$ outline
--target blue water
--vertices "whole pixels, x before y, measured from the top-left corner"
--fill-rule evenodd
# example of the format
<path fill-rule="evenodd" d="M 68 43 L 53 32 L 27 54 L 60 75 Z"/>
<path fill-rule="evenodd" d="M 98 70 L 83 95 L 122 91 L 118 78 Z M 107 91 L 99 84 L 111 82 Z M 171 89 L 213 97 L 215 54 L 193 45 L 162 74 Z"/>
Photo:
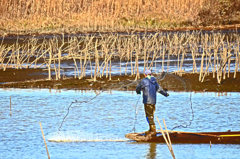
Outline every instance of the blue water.
<path fill-rule="evenodd" d="M 47 158 L 47 154 L 40 127 L 39 122 L 41 122 L 47 143 L 50 157 L 55 159 L 68 158 L 70 159 L 79 158 L 160 158 L 167 159 L 172 158 L 170 153 L 166 144 L 162 143 L 139 143 L 129 140 L 124 137 L 127 133 L 133 132 L 135 118 L 137 109 L 137 116 L 135 128 L 138 133 L 148 129 L 148 125 L 146 121 L 143 106 L 141 102 L 141 97 L 134 92 L 126 91 L 114 91 L 102 93 L 93 100 L 86 103 L 76 103 L 71 106 L 67 117 L 59 132 L 58 130 L 67 111 L 68 107 L 72 101 L 87 101 L 100 92 L 88 91 L 58 90 L 40 89 L 0 89 L 0 158 L 3 159 L 21 158 L 32 159 Z M 240 103 L 239 93 L 229 93 L 192 93 L 192 103 L 194 115 L 194 119 L 188 128 L 179 128 L 175 130 L 196 132 L 203 131 L 240 131 L 239 105 Z M 170 96 L 166 98 L 159 94 L 156 112 L 156 116 L 160 119 L 165 119 L 168 130 L 178 125 L 188 125 L 192 118 L 190 96 L 190 92 L 169 92 Z M 173 148 L 176 158 L 184 159 L 189 158 L 206 158 L 213 159 L 218 158 L 235 159 L 240 158 L 240 145 L 222 144 L 212 144 L 211 149 L 209 144 L 173 144 Z M 10 116 L 10 96 L 11 98 L 11 110 L 12 116 Z"/>

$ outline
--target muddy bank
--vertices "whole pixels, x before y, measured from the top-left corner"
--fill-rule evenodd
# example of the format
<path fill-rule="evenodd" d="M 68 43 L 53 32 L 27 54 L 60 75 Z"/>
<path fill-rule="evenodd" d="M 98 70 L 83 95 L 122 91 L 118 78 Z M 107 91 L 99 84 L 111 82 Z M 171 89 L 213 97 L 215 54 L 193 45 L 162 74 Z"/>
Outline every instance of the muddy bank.
<path fill-rule="evenodd" d="M 69 78 L 64 78 L 64 77 L 60 80 L 47 80 L 48 77 L 47 70 L 41 69 L 23 69 L 19 70 L 13 69 L 9 69 L 5 71 L 0 70 L 0 88 L 42 88 L 65 89 L 90 90 L 92 89 L 95 90 L 111 89 L 118 90 L 135 90 L 136 85 L 141 80 L 135 81 L 136 77 L 129 75 L 119 76 L 121 75 L 112 76 L 111 79 L 105 77 L 99 78 L 95 82 L 89 77 L 85 77 L 81 79 Z M 217 79 L 212 77 L 213 75 L 206 76 L 204 82 L 199 82 L 199 74 L 186 73 L 182 75 L 182 77 L 172 74 L 167 74 L 154 75 L 157 79 L 161 86 L 165 89 L 171 91 L 194 91 L 199 92 L 203 91 L 210 92 L 240 92 L 240 73 L 237 73 L 236 78 L 233 78 L 233 73 L 230 74 L 229 78 L 227 78 L 220 84 L 217 83 Z M 140 79 L 144 78 L 142 74 Z"/>
<path fill-rule="evenodd" d="M 67 41 L 68 38 L 86 36 L 86 35 L 91 36 L 99 37 L 106 34 L 117 34 L 122 35 L 129 36 L 129 33 L 138 35 L 136 34 L 142 35 L 146 34 L 150 35 L 158 33 L 169 34 L 170 34 L 190 33 L 190 34 L 194 33 L 199 34 L 197 33 L 209 34 L 218 33 L 225 34 L 229 34 L 234 33 L 239 34 L 240 32 L 240 24 L 235 24 L 237 25 L 228 25 L 210 26 L 202 27 L 204 26 L 194 27 L 184 27 L 164 29 L 147 29 L 149 30 L 143 29 L 137 29 L 125 31 L 103 31 L 105 32 L 97 31 L 80 32 L 68 33 L 40 33 L 35 33 L 34 36 L 31 34 L 18 34 L 7 34 L 4 36 L 0 36 L 0 41 L 4 41 L 4 43 L 9 44 L 15 43 L 17 41 L 20 43 L 24 43 L 26 39 L 30 39 L 35 38 L 41 41 L 41 39 L 62 38 L 64 37 Z"/>

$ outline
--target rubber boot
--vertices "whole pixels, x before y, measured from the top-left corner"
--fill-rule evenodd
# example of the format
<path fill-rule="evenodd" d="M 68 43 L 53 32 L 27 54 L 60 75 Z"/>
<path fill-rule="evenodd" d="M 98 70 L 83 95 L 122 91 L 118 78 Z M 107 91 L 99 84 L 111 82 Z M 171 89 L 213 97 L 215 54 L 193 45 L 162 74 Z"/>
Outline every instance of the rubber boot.
<path fill-rule="evenodd" d="M 145 136 L 148 136 L 151 132 L 151 128 L 149 124 L 149 130 L 145 132 Z"/>
<path fill-rule="evenodd" d="M 154 136 L 156 136 L 156 126 L 154 125 L 150 125 L 151 133 L 149 134 L 153 137 Z"/>

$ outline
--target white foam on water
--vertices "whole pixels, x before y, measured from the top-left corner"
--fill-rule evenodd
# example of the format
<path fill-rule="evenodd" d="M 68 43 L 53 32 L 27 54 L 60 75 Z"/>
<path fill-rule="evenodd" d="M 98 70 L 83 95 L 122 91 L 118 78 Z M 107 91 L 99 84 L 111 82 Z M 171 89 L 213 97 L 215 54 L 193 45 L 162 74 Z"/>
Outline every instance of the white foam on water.
<path fill-rule="evenodd" d="M 47 136 L 48 141 L 53 142 L 122 142 L 127 141 L 129 140 L 125 138 L 121 138 L 117 136 L 112 134 L 108 134 L 92 133 L 87 133 L 83 131 L 79 130 L 80 131 L 61 131 L 52 133 Z"/>

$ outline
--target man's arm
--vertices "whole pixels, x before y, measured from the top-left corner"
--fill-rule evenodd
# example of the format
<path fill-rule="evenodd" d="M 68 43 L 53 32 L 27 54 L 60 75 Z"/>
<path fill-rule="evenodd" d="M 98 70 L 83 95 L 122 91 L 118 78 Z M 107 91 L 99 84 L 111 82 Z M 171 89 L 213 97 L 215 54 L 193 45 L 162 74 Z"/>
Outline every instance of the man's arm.
<path fill-rule="evenodd" d="M 141 94 L 142 84 L 142 80 L 137 86 L 136 88 L 136 92 L 137 94 Z"/>
<path fill-rule="evenodd" d="M 166 91 L 165 92 L 159 84 L 157 84 L 157 92 L 158 92 L 163 95 L 163 96 L 168 97 L 169 95 Z"/>

